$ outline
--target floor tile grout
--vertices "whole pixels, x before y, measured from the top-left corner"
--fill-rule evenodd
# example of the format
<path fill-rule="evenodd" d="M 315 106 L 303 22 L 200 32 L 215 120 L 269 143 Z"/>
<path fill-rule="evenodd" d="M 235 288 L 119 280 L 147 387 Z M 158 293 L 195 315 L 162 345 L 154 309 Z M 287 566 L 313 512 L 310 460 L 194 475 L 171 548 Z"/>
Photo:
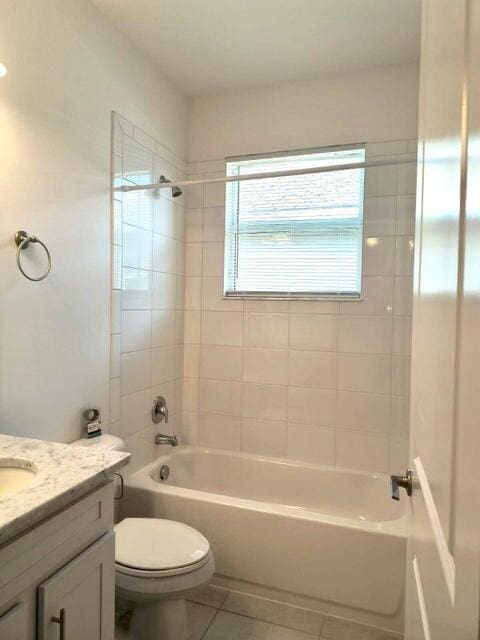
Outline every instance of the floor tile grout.
<path fill-rule="evenodd" d="M 200 640 L 203 640 L 208 632 L 210 628 L 217 616 L 221 608 L 218 608 L 209 623 L 201 637 Z M 207 605 L 202 605 L 205 606 Z"/>

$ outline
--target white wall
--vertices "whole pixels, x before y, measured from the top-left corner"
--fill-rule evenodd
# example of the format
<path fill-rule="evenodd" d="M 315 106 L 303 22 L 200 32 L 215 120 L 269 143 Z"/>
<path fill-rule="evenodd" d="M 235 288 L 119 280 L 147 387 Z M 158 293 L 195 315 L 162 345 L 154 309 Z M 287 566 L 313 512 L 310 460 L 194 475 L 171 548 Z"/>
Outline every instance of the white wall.
<path fill-rule="evenodd" d="M 346 75 L 327 77 L 313 81 L 193 98 L 189 104 L 188 160 L 194 162 L 244 154 L 356 142 L 415 138 L 417 133 L 418 87 L 418 68 L 414 66 L 403 66 L 395 68 L 386 68 Z"/>
<path fill-rule="evenodd" d="M 109 354 L 109 281 L 110 137 L 111 109 L 117 110 L 183 156 L 186 102 L 88 0 L 8 0 L 2 3 L 0 26 L 0 60 L 8 67 L 9 75 L 0 81 L 0 320 L 0 430 L 4 432 L 68 442 L 80 435 L 80 409 L 88 405 L 100 406 L 108 424 Z M 19 274 L 15 264 L 14 232 L 22 228 L 42 238 L 52 251 L 53 267 L 49 278 L 41 283 L 30 283 Z"/>
<path fill-rule="evenodd" d="M 415 196 L 415 164 L 366 170 L 363 278 L 363 300 L 359 302 L 222 300 L 224 189 L 216 184 L 189 188 L 187 199 L 184 394 L 184 416 L 180 435 L 186 442 L 382 472 L 400 471 L 407 462 L 413 240 Z M 416 148 L 417 69 L 404 67 L 302 84 L 194 99 L 190 104 L 189 143 L 190 174 L 211 177 L 223 172 L 225 156 L 355 142 L 367 142 L 367 159 L 410 157 Z"/>

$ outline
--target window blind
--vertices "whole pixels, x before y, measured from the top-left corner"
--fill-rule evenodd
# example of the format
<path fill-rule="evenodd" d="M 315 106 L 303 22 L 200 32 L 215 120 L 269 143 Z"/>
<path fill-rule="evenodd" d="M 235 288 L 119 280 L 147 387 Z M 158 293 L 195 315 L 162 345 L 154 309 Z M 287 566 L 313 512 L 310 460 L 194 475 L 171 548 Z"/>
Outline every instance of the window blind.
<path fill-rule="evenodd" d="M 227 296 L 346 296 L 359 297 L 361 288 L 362 230 L 363 218 L 364 168 L 323 173 L 226 183 L 225 292 Z M 226 166 L 228 176 L 309 168 L 329 165 L 365 162 L 365 146 L 357 145 L 349 148 L 332 148 L 278 155 L 229 159 Z"/>

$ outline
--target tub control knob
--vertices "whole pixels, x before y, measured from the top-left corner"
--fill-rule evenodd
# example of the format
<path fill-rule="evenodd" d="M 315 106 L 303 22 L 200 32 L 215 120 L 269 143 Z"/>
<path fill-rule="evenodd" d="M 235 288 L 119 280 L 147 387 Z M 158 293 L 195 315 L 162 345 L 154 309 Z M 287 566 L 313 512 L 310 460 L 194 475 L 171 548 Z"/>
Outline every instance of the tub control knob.
<path fill-rule="evenodd" d="M 168 424 L 168 416 L 169 418 L 168 410 L 165 398 L 162 396 L 157 396 L 154 401 L 152 406 L 151 413 L 152 419 L 155 424 L 158 424 L 164 420 Z"/>
<path fill-rule="evenodd" d="M 392 499 L 399 501 L 400 499 L 400 495 L 399 491 L 400 487 L 405 489 L 408 496 L 412 496 L 412 482 L 413 470 L 409 468 L 404 476 L 391 475 L 391 481 Z"/>

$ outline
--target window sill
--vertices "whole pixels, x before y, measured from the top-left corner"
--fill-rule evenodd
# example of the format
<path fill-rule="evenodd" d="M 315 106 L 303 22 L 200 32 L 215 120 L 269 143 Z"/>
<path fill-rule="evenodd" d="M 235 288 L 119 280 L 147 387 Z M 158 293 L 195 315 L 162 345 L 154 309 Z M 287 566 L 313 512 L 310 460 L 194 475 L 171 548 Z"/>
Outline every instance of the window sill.
<path fill-rule="evenodd" d="M 343 302 L 362 301 L 363 297 L 360 295 L 353 295 L 331 296 L 319 294 L 305 295 L 284 295 L 240 294 L 224 294 L 222 297 L 223 300 L 265 300 L 272 301 L 279 300 L 283 301 L 287 300 L 296 301 L 324 301 L 329 302 L 333 301 L 338 302 Z"/>

